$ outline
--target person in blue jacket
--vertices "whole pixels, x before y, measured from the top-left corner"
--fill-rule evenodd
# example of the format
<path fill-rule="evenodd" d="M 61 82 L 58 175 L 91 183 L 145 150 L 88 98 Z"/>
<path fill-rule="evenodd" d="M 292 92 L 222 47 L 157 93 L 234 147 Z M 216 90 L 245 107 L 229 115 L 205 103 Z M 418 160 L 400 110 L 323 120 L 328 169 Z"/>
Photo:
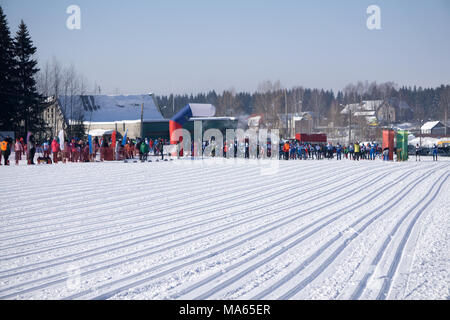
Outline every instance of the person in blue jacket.
<path fill-rule="evenodd" d="M 375 145 L 373 142 L 370 146 L 370 160 L 375 160 L 376 151 L 375 146 Z"/>
<path fill-rule="evenodd" d="M 317 144 L 315 147 L 316 152 L 315 150 L 316 158 L 318 160 L 320 160 L 321 156 L 320 158 L 320 153 L 321 147 Z"/>
<path fill-rule="evenodd" d="M 326 147 L 326 158 L 331 159 L 333 158 L 333 147 L 331 143 L 329 142 Z"/>
<path fill-rule="evenodd" d="M 336 146 L 336 150 L 337 160 L 342 160 L 341 154 L 342 152 L 342 148 L 340 144 L 338 143 Z"/>
<path fill-rule="evenodd" d="M 438 149 L 436 145 L 434 145 L 433 148 L 433 161 L 437 161 L 438 153 Z"/>

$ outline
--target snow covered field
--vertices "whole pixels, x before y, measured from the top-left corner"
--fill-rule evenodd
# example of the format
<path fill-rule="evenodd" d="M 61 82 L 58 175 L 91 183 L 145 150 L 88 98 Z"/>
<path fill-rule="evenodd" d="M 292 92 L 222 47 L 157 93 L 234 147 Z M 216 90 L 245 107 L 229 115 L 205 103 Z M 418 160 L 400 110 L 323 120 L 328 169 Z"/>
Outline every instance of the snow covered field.
<path fill-rule="evenodd" d="M 450 160 L 441 158 L 437 164 L 422 156 L 422 162 L 386 163 L 379 161 L 282 161 L 270 172 L 268 162 L 223 160 L 154 162 L 150 163 L 89 163 L 0 167 L 0 222 L 0 299 L 450 299 Z"/>

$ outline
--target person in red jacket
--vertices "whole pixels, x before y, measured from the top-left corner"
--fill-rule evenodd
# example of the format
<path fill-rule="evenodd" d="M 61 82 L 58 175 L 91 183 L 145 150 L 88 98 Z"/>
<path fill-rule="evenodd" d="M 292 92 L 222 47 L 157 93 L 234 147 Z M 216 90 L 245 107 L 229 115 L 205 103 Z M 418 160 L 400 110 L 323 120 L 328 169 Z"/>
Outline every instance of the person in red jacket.
<path fill-rule="evenodd" d="M 152 138 L 151 140 L 150 138 L 149 143 L 150 152 L 153 152 L 154 142 Z"/>
<path fill-rule="evenodd" d="M 51 150 L 53 154 L 53 163 L 58 163 L 58 157 L 60 150 L 60 146 L 56 138 L 54 138 L 51 144 Z"/>
<path fill-rule="evenodd" d="M 225 158 L 227 157 L 227 153 L 228 149 L 227 141 L 225 141 L 225 143 L 223 147 L 223 157 Z"/>

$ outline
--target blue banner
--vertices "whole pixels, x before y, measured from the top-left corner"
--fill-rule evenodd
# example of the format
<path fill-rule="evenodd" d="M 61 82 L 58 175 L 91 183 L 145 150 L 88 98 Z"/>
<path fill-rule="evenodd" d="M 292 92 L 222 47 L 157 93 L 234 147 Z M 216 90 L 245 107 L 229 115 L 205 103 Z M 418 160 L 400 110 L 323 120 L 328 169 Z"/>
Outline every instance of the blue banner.
<path fill-rule="evenodd" d="M 93 154 L 92 141 L 92 136 L 90 135 L 88 135 L 89 149 L 89 153 L 92 154 Z"/>

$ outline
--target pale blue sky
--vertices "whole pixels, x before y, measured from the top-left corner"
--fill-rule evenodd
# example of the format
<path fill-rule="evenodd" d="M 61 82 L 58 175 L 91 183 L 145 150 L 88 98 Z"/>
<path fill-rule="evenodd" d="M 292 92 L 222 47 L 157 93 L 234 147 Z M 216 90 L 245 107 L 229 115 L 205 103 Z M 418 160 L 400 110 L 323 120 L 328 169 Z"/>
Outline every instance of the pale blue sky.
<path fill-rule="evenodd" d="M 450 0 L 413 1 L 401 0 L 315 0 L 302 1 L 296 0 L 230 0 L 224 1 L 188 0 L 69 0 L 0 0 L 13 33 L 22 18 L 28 26 L 38 51 L 39 62 L 51 60 L 53 56 L 65 64 L 71 63 L 93 83 L 100 83 L 103 93 L 113 93 L 116 87 L 120 93 L 139 93 L 152 91 L 158 94 L 206 92 L 213 89 L 220 91 L 233 87 L 238 91 L 254 91 L 262 80 L 280 80 L 285 87 L 299 85 L 337 90 L 349 83 L 364 80 L 381 82 L 394 81 L 401 85 L 437 86 L 450 83 Z M 381 8 L 381 30 L 369 31 L 366 26 L 367 7 L 374 4 Z M 81 7 L 81 30 L 66 29 L 67 8 L 71 3 Z"/>

